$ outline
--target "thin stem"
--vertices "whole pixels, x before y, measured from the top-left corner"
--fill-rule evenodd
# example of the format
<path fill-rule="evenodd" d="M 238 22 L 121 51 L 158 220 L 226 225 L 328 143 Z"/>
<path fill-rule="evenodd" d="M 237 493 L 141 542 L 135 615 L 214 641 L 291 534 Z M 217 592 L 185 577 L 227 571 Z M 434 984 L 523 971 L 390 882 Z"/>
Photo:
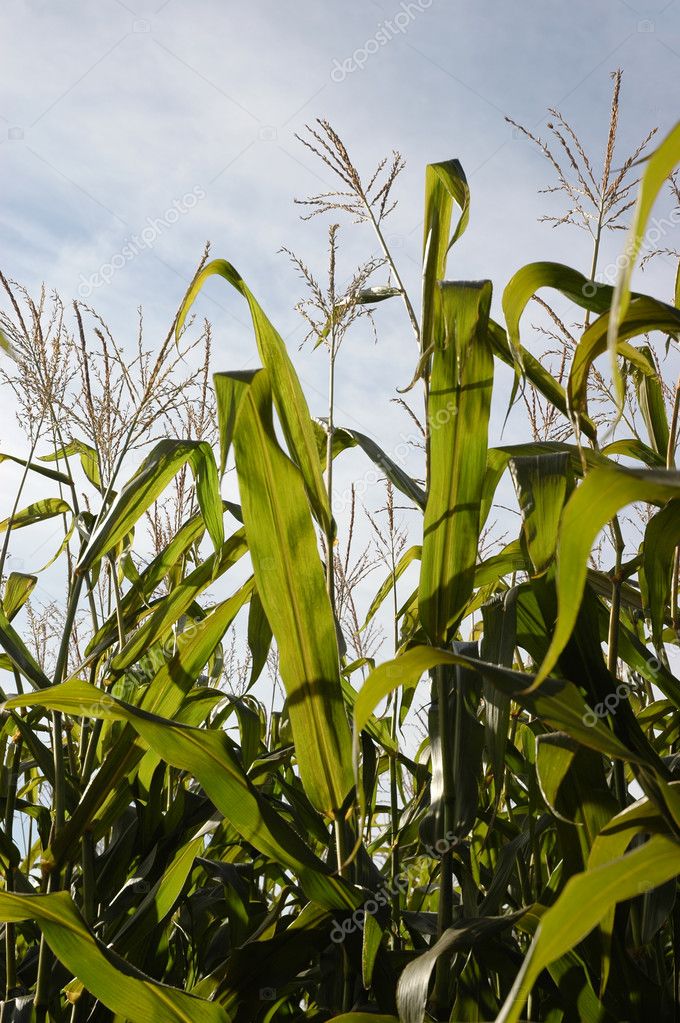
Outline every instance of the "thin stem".
<path fill-rule="evenodd" d="M 620 621 L 622 576 L 621 571 L 622 560 L 625 544 L 618 519 L 616 515 L 612 521 L 615 538 L 615 568 L 612 581 L 612 588 L 608 635 L 608 642 L 607 665 L 612 678 L 616 680 L 617 674 Z M 617 799 L 623 810 L 627 804 L 625 783 L 624 764 L 617 759 L 614 763 L 614 781 Z"/>
<path fill-rule="evenodd" d="M 331 313 L 330 347 L 329 355 L 328 415 L 326 457 L 326 486 L 328 498 L 329 517 L 326 535 L 326 584 L 331 606 L 335 611 L 334 557 L 333 546 L 334 542 L 333 529 L 333 505 L 332 498 L 333 474 L 334 403 L 335 381 L 336 335 L 334 302 Z"/>
<path fill-rule="evenodd" d="M 447 677 L 447 669 L 440 665 L 434 669 L 435 684 L 438 704 L 438 718 L 439 740 L 441 748 L 442 776 L 443 833 L 444 847 L 440 860 L 440 883 L 437 924 L 437 934 L 439 938 L 453 923 L 453 875 L 452 864 L 453 850 L 450 843 L 451 827 L 451 783 L 453 751 L 451 747 L 452 724 L 450 720 Z M 442 954 L 437 962 L 433 995 L 433 1005 L 436 1018 L 442 1018 L 447 1009 L 450 965 L 450 957 Z"/>
<path fill-rule="evenodd" d="M 401 294 L 419 348 L 421 343 L 420 328 L 416 314 L 400 275 L 396 264 L 388 247 L 378 221 L 366 196 L 362 193 L 361 197 L 385 257 L 389 265 Z"/>
<path fill-rule="evenodd" d="M 21 757 L 21 741 L 19 737 L 14 743 L 9 764 L 9 773 L 4 824 L 5 837 L 8 843 L 12 842 L 13 829 L 18 777 Z M 6 979 L 5 994 L 6 1004 L 13 998 L 17 983 L 16 938 L 15 926 L 11 923 L 5 923 L 5 969 Z M 7 869 L 5 875 L 6 890 L 10 892 L 14 891 L 14 868 L 10 865 Z"/>

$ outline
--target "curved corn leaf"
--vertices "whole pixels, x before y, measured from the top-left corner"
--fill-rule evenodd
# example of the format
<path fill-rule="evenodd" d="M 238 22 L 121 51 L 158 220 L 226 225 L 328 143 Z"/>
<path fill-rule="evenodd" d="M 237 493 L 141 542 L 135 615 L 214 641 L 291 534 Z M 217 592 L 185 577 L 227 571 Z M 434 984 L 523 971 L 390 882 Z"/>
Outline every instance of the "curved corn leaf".
<path fill-rule="evenodd" d="M 49 469 L 35 463 L 31 463 L 18 457 L 4 453 L 0 453 L 0 463 L 4 461 L 10 461 L 22 466 L 28 467 L 28 469 L 54 481 L 69 486 L 73 483 L 69 476 L 56 470 Z"/>
<path fill-rule="evenodd" d="M 214 547 L 218 551 L 224 540 L 223 512 L 216 464 L 211 446 L 205 441 L 163 439 L 157 443 L 136 472 L 124 486 L 103 520 L 92 536 L 75 569 L 81 573 L 86 572 L 117 545 L 130 531 L 182 467 L 188 463 L 195 477 L 197 500 Z"/>
<path fill-rule="evenodd" d="M 37 920 L 47 942 L 61 963 L 82 982 L 89 991 L 113 1012 L 129 1020 L 153 1020 L 159 1023 L 193 1023 L 197 1018 L 212 1023 L 228 1023 L 229 1017 L 221 1006 L 152 980 L 106 947 L 88 929 L 71 898 L 66 892 L 43 895 L 28 895 L 0 892 L 0 919 L 6 922 L 20 923 L 26 920 Z"/>
<path fill-rule="evenodd" d="M 51 462 L 73 455 L 79 455 L 82 468 L 87 478 L 97 489 L 101 489 L 101 479 L 97 451 L 91 446 L 82 441 L 74 439 L 58 450 L 48 455 L 39 457 L 41 462 Z"/>
<path fill-rule="evenodd" d="M 14 530 L 61 515 L 67 514 L 72 512 L 70 505 L 61 498 L 47 498 L 33 503 L 0 522 L 0 533 L 10 528 Z"/>
<path fill-rule="evenodd" d="M 414 545 L 407 549 L 400 557 L 395 567 L 394 573 L 390 573 L 381 585 L 376 594 L 367 612 L 362 628 L 364 630 L 377 612 L 388 595 L 396 584 L 396 582 L 414 560 L 420 560 L 422 553 L 422 547 L 418 545 Z"/>
<path fill-rule="evenodd" d="M 680 333 L 680 311 L 646 296 L 640 296 L 633 299 L 620 323 L 615 352 L 622 356 L 644 375 L 651 378 L 657 378 L 656 365 L 645 347 L 638 350 L 628 344 L 626 339 L 657 329 Z M 593 360 L 607 350 L 607 333 L 611 316 L 607 313 L 593 322 L 584 333 L 575 351 L 567 385 L 567 392 L 570 409 L 579 414 L 586 410 L 586 398 L 588 375 Z"/>
<path fill-rule="evenodd" d="M 271 645 L 272 637 L 272 631 L 257 590 L 255 589 L 250 601 L 247 631 L 248 647 L 250 651 L 252 660 L 248 688 L 252 687 L 259 677 L 265 666 Z"/>
<path fill-rule="evenodd" d="M 526 377 L 536 389 L 544 397 L 571 422 L 565 389 L 550 373 L 527 349 L 519 345 L 519 364 L 522 368 Z M 517 369 L 517 361 L 513 356 L 513 350 L 508 341 L 506 333 L 500 325 L 490 319 L 489 326 L 489 339 L 495 355 L 510 367 Z M 584 414 L 580 424 L 582 432 L 593 441 L 597 436 L 597 430 L 594 423 Z M 509 411 L 513 401 L 517 383 L 516 378 L 509 404 Z"/>
<path fill-rule="evenodd" d="M 680 495 L 680 473 L 660 470 L 631 469 L 611 463 L 593 469 L 568 501 L 563 513 L 559 539 L 557 585 L 558 615 L 552 641 L 538 672 L 533 686 L 538 686 L 549 674 L 567 643 L 576 622 L 587 575 L 587 561 L 597 535 L 622 507 L 633 502 L 642 501 L 661 504 Z"/>
<path fill-rule="evenodd" d="M 520 357 L 520 340 L 519 323 L 527 305 L 536 292 L 545 287 L 556 290 L 579 306 L 591 312 L 605 313 L 610 307 L 614 290 L 612 286 L 592 281 L 579 272 L 565 265 L 554 262 L 535 262 L 526 265 L 516 272 L 507 284 L 503 294 L 502 304 L 511 346 L 516 355 Z"/>
<path fill-rule="evenodd" d="M 422 487 L 405 472 L 378 444 L 365 434 L 349 428 L 342 428 L 334 431 L 334 443 L 338 443 L 338 449 L 342 450 L 356 446 L 360 447 L 364 452 L 384 474 L 396 489 L 422 509 L 425 508 L 426 496 Z"/>
<path fill-rule="evenodd" d="M 400 1023 L 424 1023 L 429 983 L 432 972 L 440 956 L 472 947 L 486 938 L 499 934 L 517 922 L 525 912 L 521 910 L 504 916 L 480 918 L 462 921 L 455 927 L 447 929 L 430 949 L 409 963 L 400 976 L 397 988 L 397 1002 Z"/>
<path fill-rule="evenodd" d="M 367 678 L 357 696 L 354 715 L 354 742 L 355 758 L 358 750 L 358 736 L 379 702 L 400 686 L 414 686 L 424 673 L 439 665 L 461 665 L 476 671 L 521 705 L 557 730 L 563 730 L 584 745 L 616 758 L 646 764 L 645 759 L 629 749 L 598 719 L 592 725 L 587 721 L 593 716 L 574 683 L 548 678 L 540 690 L 528 685 L 534 676 L 437 648 L 424 646 L 414 646 L 396 658 L 377 667 Z"/>
<path fill-rule="evenodd" d="M 235 288 L 247 301 L 250 311 L 258 350 L 264 366 L 270 375 L 275 406 L 291 456 L 301 470 L 308 498 L 319 523 L 327 535 L 330 530 L 331 516 L 308 406 L 294 368 L 283 341 L 268 319 L 243 279 L 233 266 L 225 260 L 217 259 L 205 266 L 196 277 L 186 297 L 177 321 L 176 332 L 178 337 L 189 310 L 205 281 L 212 275 L 219 275 Z"/>
<path fill-rule="evenodd" d="M 458 160 L 454 159 L 428 165 L 426 169 L 424 219 L 422 311 L 421 353 L 425 353 L 441 334 L 439 318 L 438 285 L 446 276 L 446 261 L 449 250 L 466 229 L 469 220 L 470 192 L 464 171 Z M 454 201 L 460 210 L 460 216 L 452 232 L 451 225 Z"/>
<path fill-rule="evenodd" d="M 28 600 L 38 581 L 37 576 L 15 572 L 11 572 L 7 579 L 1 605 L 8 621 L 11 621 Z"/>
<path fill-rule="evenodd" d="M 601 454 L 607 457 L 614 455 L 622 455 L 641 462 L 651 468 L 665 468 L 667 459 L 661 457 L 658 453 L 636 438 L 629 438 L 612 442 L 601 449 Z"/>
<path fill-rule="evenodd" d="M 680 160 L 680 123 L 678 123 L 650 156 L 646 158 L 635 207 L 624 250 L 624 255 L 612 297 L 607 346 L 610 352 L 615 391 L 620 405 L 623 400 L 623 384 L 616 360 L 616 345 L 619 335 L 619 328 L 627 312 L 631 299 L 630 282 L 637 257 L 644 240 L 644 232 L 655 201 L 666 180 Z"/>

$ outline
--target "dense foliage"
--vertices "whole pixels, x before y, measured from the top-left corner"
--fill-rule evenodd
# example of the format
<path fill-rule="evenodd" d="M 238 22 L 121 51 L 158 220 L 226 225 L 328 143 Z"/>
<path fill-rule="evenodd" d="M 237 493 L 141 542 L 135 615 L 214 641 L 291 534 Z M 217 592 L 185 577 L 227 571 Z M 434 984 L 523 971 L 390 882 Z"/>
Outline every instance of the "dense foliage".
<path fill-rule="evenodd" d="M 457 160 L 430 165 L 426 170 L 422 305 L 415 314 L 381 231 L 400 164 L 398 155 L 365 187 L 331 126 L 321 122 L 305 142 L 337 171 L 344 191 L 310 200 L 312 212 L 347 211 L 373 228 L 385 255 L 360 270 L 342 295 L 334 284 L 335 228 L 331 232 L 331 288 L 324 292 L 304 266 L 315 300 L 304 308 L 314 339 L 330 356 L 330 416 L 314 420 L 285 344 L 233 264 L 218 259 L 201 266 L 157 361 L 126 360 L 98 320 L 99 359 L 88 353 L 86 310 L 76 304 L 77 381 L 59 375 L 60 353 L 40 325 L 43 307 L 22 300 L 3 278 L 14 309 L 1 334 L 16 393 L 31 405 L 31 454 L 2 454 L 45 488 L 45 498 L 24 507 L 19 496 L 3 526 L 2 572 L 6 571 L 10 535 L 50 518 L 65 524 L 57 556 L 66 566 L 69 600 L 53 614 L 51 645 L 30 607 L 37 574 L 10 570 L 3 577 L 0 635 L 4 684 L 0 849 L 4 946 L 2 1019 L 177 1021 L 371 1020 L 638 1021 L 677 1019 L 680 1005 L 677 883 L 680 875 L 679 686 L 670 652 L 679 634 L 680 473 L 675 470 L 679 389 L 667 399 L 656 353 L 680 336 L 680 305 L 630 291 L 630 275 L 643 243 L 652 205 L 680 158 L 680 126 L 646 159 L 616 284 L 585 275 L 558 263 L 534 263 L 516 272 L 503 291 L 504 326 L 491 317 L 492 282 L 446 280 L 447 251 L 468 226 L 470 190 Z M 345 329 L 383 300 L 405 301 L 406 324 L 420 345 L 414 386 L 425 389 L 424 480 L 418 481 L 368 437 L 334 422 L 332 395 L 336 355 Z M 340 609 L 348 579 L 338 563 L 331 466 L 350 448 L 362 450 L 387 481 L 386 577 L 369 609 L 363 631 L 381 614 L 394 626 L 395 656 L 379 662 L 347 635 Z M 261 368 L 216 374 L 210 393 L 205 364 L 187 414 L 187 381 L 177 379 L 176 345 L 185 345 L 187 314 L 205 279 L 219 275 L 249 308 Z M 528 303 L 540 289 L 551 289 L 586 313 L 555 374 L 523 345 Z M 489 410 L 498 367 L 515 382 L 510 402 L 526 400 L 533 428 L 523 444 L 502 444 Z M 482 544 L 499 485 L 508 470 L 520 513 L 518 535 L 486 555 Z M 592 180 L 597 245 L 622 189 L 609 157 L 601 187 Z M 400 730 L 422 678 L 429 689 L 426 735 L 415 750 Z M 251 692 L 273 651 L 285 699 L 271 711 Z M 394 520 L 395 495 L 422 516 L 417 545 L 406 546 Z M 249 650 L 243 684 L 230 685 L 229 629 Z M 165 427 L 127 482 L 119 480 L 131 452 L 162 421 Z M 224 501 L 219 480 L 234 464 L 240 501 Z M 630 505 L 640 510 L 641 534 L 633 542 L 619 513 Z M 152 522 L 153 556 L 139 555 L 146 518 Z M 597 563 L 589 556 L 602 535 L 613 538 Z M 63 434 L 68 404 L 81 424 Z M 397 583 L 413 577 L 416 588 L 397 597 Z M 389 284 L 371 284 L 387 261 Z M 175 485 L 171 511 L 158 502 Z"/>

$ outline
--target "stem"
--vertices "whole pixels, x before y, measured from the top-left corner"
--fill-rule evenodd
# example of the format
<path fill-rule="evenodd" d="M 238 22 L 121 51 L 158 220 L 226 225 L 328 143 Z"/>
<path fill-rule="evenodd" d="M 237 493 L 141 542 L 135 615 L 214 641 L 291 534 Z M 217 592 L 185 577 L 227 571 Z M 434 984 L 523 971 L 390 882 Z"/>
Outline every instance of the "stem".
<path fill-rule="evenodd" d="M 62 716 L 60 712 L 52 712 L 52 734 L 55 777 L 54 790 L 54 818 L 50 840 L 51 846 L 65 823 L 65 765 L 62 738 Z M 83 582 L 83 575 L 75 575 L 72 585 L 62 638 L 57 658 L 54 676 L 54 684 L 59 684 L 63 679 L 68 659 L 69 644 Z M 42 935 L 41 941 L 34 1003 L 37 1023 L 42 1023 L 46 1016 L 49 993 L 49 982 L 53 957 Z M 49 877 L 48 892 L 59 890 L 60 884 L 59 871 L 52 870 Z"/>
<path fill-rule="evenodd" d="M 590 280 L 593 281 L 595 277 L 599 253 L 602 231 L 603 209 L 604 193 L 603 198 L 600 204 L 597 227 L 595 236 L 590 271 Z M 591 311 L 587 309 L 584 324 L 584 331 L 589 327 Z"/>
<path fill-rule="evenodd" d="M 362 200 L 379 242 L 386 260 L 389 265 L 401 294 L 419 348 L 421 343 L 420 329 L 414 309 L 402 280 L 395 262 L 385 240 L 378 221 L 370 204 L 366 197 L 362 193 Z"/>
<path fill-rule="evenodd" d="M 5 835 L 8 843 L 12 843 L 12 838 L 17 785 L 21 754 L 21 739 L 17 739 L 14 744 L 9 765 L 9 775 L 7 789 L 6 809 L 4 823 Z M 6 1004 L 13 998 L 17 983 L 16 942 L 15 926 L 11 923 L 5 923 L 5 965 L 6 981 L 5 994 Z M 14 868 L 9 865 L 5 875 L 6 890 L 10 892 L 14 891 Z"/>
<path fill-rule="evenodd" d="M 615 536 L 615 548 L 616 554 L 614 575 L 612 581 L 612 589 L 608 636 L 608 645 L 607 664 L 610 674 L 615 681 L 617 677 L 618 653 L 620 622 L 621 594 L 622 581 L 621 572 L 622 558 L 625 546 L 618 518 L 616 515 L 612 521 L 612 526 Z M 627 806 L 624 766 L 621 761 L 615 760 L 613 764 L 615 792 L 622 810 Z"/>
<path fill-rule="evenodd" d="M 334 542 L 333 529 L 332 489 L 333 483 L 333 453 L 334 419 L 335 366 L 336 348 L 336 340 L 334 306 L 331 313 L 330 350 L 329 361 L 328 425 L 326 455 L 326 486 L 328 498 L 329 514 L 328 528 L 326 534 L 326 584 L 331 606 L 335 612 L 334 562 L 333 547 Z"/>
<path fill-rule="evenodd" d="M 446 668 L 440 665 L 434 669 L 438 706 L 439 721 L 438 722 L 442 764 L 443 839 L 445 844 L 440 861 L 440 883 L 437 926 L 438 939 L 453 924 L 453 875 L 452 864 L 453 850 L 450 844 L 451 824 L 451 784 L 452 754 L 450 738 L 452 732 L 449 711 L 447 676 Z M 447 1013 L 450 964 L 450 956 L 442 954 L 437 961 L 434 988 L 432 998 L 435 1018 L 442 1018 Z"/>
<path fill-rule="evenodd" d="M 398 762 L 396 752 L 389 759 L 390 778 L 391 846 L 392 850 L 391 869 L 392 893 L 392 912 L 394 928 L 392 946 L 395 951 L 401 949 L 400 926 L 400 895 L 398 883 L 400 878 L 400 856 L 398 846 L 398 837 L 400 821 L 400 812 L 398 798 Z M 398 647 L 398 605 L 394 537 L 394 531 L 392 527 L 390 532 L 391 544 L 391 563 L 393 583 L 392 589 L 393 607 L 394 649 L 395 657 Z M 398 741 L 398 690 L 394 690 L 391 726 L 391 736 L 396 748 Z"/>

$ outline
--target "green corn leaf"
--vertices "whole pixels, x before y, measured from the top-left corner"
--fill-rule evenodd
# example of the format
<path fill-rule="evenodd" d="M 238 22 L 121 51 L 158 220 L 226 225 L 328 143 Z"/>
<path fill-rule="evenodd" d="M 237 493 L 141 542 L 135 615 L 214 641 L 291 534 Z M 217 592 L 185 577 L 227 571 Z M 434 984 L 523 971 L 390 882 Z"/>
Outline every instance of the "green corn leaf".
<path fill-rule="evenodd" d="M 638 401 L 647 429 L 651 445 L 665 464 L 669 445 L 669 427 L 664 396 L 658 372 L 652 374 L 641 373 L 636 381 Z M 655 365 L 651 348 L 645 345 L 640 350 L 651 363 Z"/>
<path fill-rule="evenodd" d="M 644 240 L 644 232 L 655 201 L 662 187 L 680 160 L 680 123 L 678 123 L 649 157 L 644 161 L 645 168 L 641 178 L 636 205 L 624 248 L 624 255 L 617 279 L 612 300 L 607 344 L 610 354 L 616 394 L 620 405 L 623 401 L 623 384 L 616 360 L 616 345 L 619 335 L 619 329 L 627 313 L 631 298 L 630 284 L 637 257 Z"/>
<path fill-rule="evenodd" d="M 644 542 L 642 546 L 642 562 L 643 572 L 641 580 L 646 597 L 645 602 L 649 609 L 652 631 L 652 640 L 657 649 L 662 646 L 662 635 L 667 606 L 670 602 L 673 561 L 676 546 L 680 543 L 680 500 L 676 499 L 671 501 L 650 519 L 645 530 Z"/>
<path fill-rule="evenodd" d="M 155 590 L 181 561 L 191 546 L 198 543 L 204 534 L 205 526 L 202 516 L 198 514 L 191 517 L 178 531 L 165 547 L 139 575 L 132 587 L 122 598 L 118 608 L 97 631 L 88 644 L 87 650 L 88 654 L 95 650 L 102 650 L 118 639 L 118 613 L 126 627 L 130 627 L 135 619 L 134 617 L 139 610 L 149 608 L 148 601 Z"/>
<path fill-rule="evenodd" d="M 365 629 L 368 624 L 372 620 L 386 598 L 396 584 L 396 582 L 413 561 L 421 559 L 422 549 L 420 545 L 414 545 L 407 549 L 401 556 L 396 564 L 394 573 L 390 573 L 381 585 L 374 598 L 367 612 L 362 629 Z"/>
<path fill-rule="evenodd" d="M 587 561 L 598 532 L 625 506 L 633 502 L 642 501 L 661 504 L 680 495 L 680 473 L 660 470 L 630 469 L 612 463 L 592 470 L 568 501 L 563 513 L 559 539 L 557 584 L 558 616 L 551 644 L 537 674 L 534 686 L 540 685 L 555 665 L 574 628 L 587 576 Z"/>
<path fill-rule="evenodd" d="M 229 1017 L 222 1006 L 152 980 L 101 943 L 88 929 L 69 895 L 65 892 L 43 895 L 28 895 L 0 892 L 0 919 L 6 922 L 20 923 L 27 920 L 36 920 L 53 952 L 68 971 L 78 978 L 91 993 L 113 1012 L 128 1020 L 153 1020 L 159 1023 L 191 1023 L 198 1019 L 211 1023 L 228 1023 Z"/>
<path fill-rule="evenodd" d="M 4 453 L 0 453 L 0 463 L 4 461 L 10 461 L 22 466 L 26 467 L 30 470 L 56 482 L 69 486 L 72 484 L 70 477 L 63 473 L 56 470 L 49 469 L 41 465 L 34 463 L 30 463 L 25 460 L 15 456 Z"/>
<path fill-rule="evenodd" d="M 421 352 L 425 353 L 440 334 L 438 294 L 438 284 L 445 278 L 447 255 L 452 246 L 465 230 L 469 221 L 470 191 L 464 171 L 458 160 L 454 159 L 428 165 L 426 170 L 425 193 L 423 256 L 423 290 Z M 451 226 L 454 202 L 462 212 L 452 232 Z"/>
<path fill-rule="evenodd" d="M 545 398 L 570 421 L 570 417 L 565 389 L 527 349 L 519 345 L 519 365 L 523 367 L 524 374 L 541 395 Z M 489 339 L 495 355 L 507 365 L 515 369 L 517 365 L 505 331 L 491 319 L 489 325 Z M 580 425 L 584 434 L 591 439 L 595 439 L 598 433 L 593 422 L 584 414 Z M 518 381 L 516 377 L 509 403 L 508 413 L 512 406 Z"/>
<path fill-rule="evenodd" d="M 173 909 L 183 890 L 196 857 L 201 855 L 205 844 L 205 837 L 200 834 L 188 842 L 177 851 L 160 879 L 146 895 L 137 909 L 125 922 L 115 936 L 114 943 L 117 948 L 127 953 L 138 945 L 160 923 L 164 920 Z"/>
<path fill-rule="evenodd" d="M 157 640 L 164 637 L 181 616 L 189 611 L 197 596 L 207 588 L 216 577 L 220 576 L 236 563 L 247 551 L 247 547 L 244 530 L 240 529 L 223 543 L 220 550 L 207 558 L 163 599 L 156 605 L 150 618 L 132 634 L 131 638 L 112 661 L 113 671 L 121 671 L 135 663 L 146 650 L 150 649 Z"/>
<path fill-rule="evenodd" d="M 615 455 L 622 455 L 641 462 L 651 468 L 665 468 L 667 459 L 661 457 L 657 452 L 636 438 L 626 438 L 611 443 L 601 448 L 601 454 L 607 457 Z"/>
<path fill-rule="evenodd" d="M 564 453 L 516 457 L 509 461 L 518 498 L 522 519 L 524 541 L 536 577 L 544 574 L 552 562 L 556 549 L 559 523 L 569 487 L 569 455 Z"/>
<path fill-rule="evenodd" d="M 15 572 L 11 572 L 7 579 L 2 599 L 2 608 L 9 622 L 13 619 L 29 598 L 38 581 L 37 576 Z"/>
<path fill-rule="evenodd" d="M 252 558 L 257 590 L 277 644 L 299 769 L 306 793 L 317 810 L 334 817 L 352 788 L 351 741 L 341 688 L 336 629 L 300 471 L 279 447 L 274 431 L 268 374 L 263 370 L 256 375 L 240 406 L 234 437 L 236 464 L 246 534 Z"/>
<path fill-rule="evenodd" d="M 32 686 L 37 689 L 42 689 L 49 686 L 50 682 L 40 666 L 12 626 L 4 612 L 0 611 L 0 644 L 9 657 L 12 663 L 21 674 L 26 677 Z"/>
<path fill-rule="evenodd" d="M 680 332 L 680 311 L 646 296 L 634 297 L 619 325 L 619 333 L 616 343 L 616 353 L 624 357 L 645 377 L 657 378 L 656 366 L 646 347 L 636 349 L 627 343 L 627 339 L 656 329 Z M 607 350 L 607 335 L 611 315 L 607 313 L 593 322 L 584 333 L 574 354 L 567 387 L 569 406 L 576 413 L 580 414 L 586 410 L 586 403 L 588 376 L 593 361 Z"/>
<path fill-rule="evenodd" d="M 196 277 L 186 297 L 178 318 L 176 330 L 178 338 L 189 310 L 205 281 L 212 275 L 219 275 L 235 288 L 247 301 L 250 311 L 258 350 L 264 366 L 270 374 L 275 406 L 291 456 L 301 470 L 308 498 L 319 523 L 327 536 L 330 531 L 330 512 L 308 406 L 294 368 L 283 341 L 270 322 L 241 276 L 228 261 L 217 259 L 205 266 Z"/>
<path fill-rule="evenodd" d="M 211 539 L 216 550 L 220 548 L 224 540 L 223 514 L 217 470 L 212 449 L 206 441 L 164 439 L 157 443 L 137 471 L 124 486 L 105 517 L 91 538 L 77 566 L 78 573 L 87 571 L 109 552 L 129 533 L 182 467 L 188 463 L 194 474 L 197 500 Z"/>
<path fill-rule="evenodd" d="M 272 631 L 257 590 L 255 590 L 250 601 L 247 631 L 248 647 L 250 651 L 252 660 L 249 683 L 248 688 L 252 687 L 259 677 L 265 666 L 271 645 L 272 637 Z"/>
<path fill-rule="evenodd" d="M 612 286 L 598 283 L 590 280 L 579 272 L 565 265 L 554 262 L 534 262 L 523 267 L 514 274 L 504 290 L 502 302 L 510 343 L 517 357 L 521 359 L 519 323 L 527 305 L 536 292 L 545 287 L 556 290 L 579 306 L 591 312 L 603 313 L 609 310 L 614 290 Z"/>
<path fill-rule="evenodd" d="M 79 440 L 72 440 L 69 444 L 50 454 L 40 458 L 40 462 L 49 462 L 74 455 L 79 455 L 82 468 L 87 478 L 97 489 L 101 489 L 101 481 L 97 451 L 91 446 Z"/>
<path fill-rule="evenodd" d="M 343 428 L 334 431 L 334 440 L 342 444 L 342 449 L 357 446 L 361 448 L 399 492 L 411 500 L 417 507 L 424 509 L 426 501 L 426 496 L 421 486 L 414 480 L 372 439 L 359 431 L 347 428 Z"/>
<path fill-rule="evenodd" d="M 481 507 L 487 460 L 487 435 L 493 377 L 493 359 L 486 335 L 491 295 L 491 282 L 461 283 L 442 284 L 441 297 L 445 336 L 439 338 L 433 357 L 428 406 L 428 421 L 430 425 L 430 479 L 424 520 L 419 599 L 420 621 L 431 642 L 444 645 L 463 611 L 472 592 L 479 534 Z"/>
<path fill-rule="evenodd" d="M 584 745 L 616 758 L 644 764 L 644 760 L 620 742 L 600 719 L 590 724 L 593 715 L 573 683 L 551 678 L 545 682 L 545 691 L 531 686 L 533 676 L 437 648 L 424 646 L 414 646 L 396 658 L 380 665 L 368 676 L 357 696 L 354 715 L 354 749 L 356 758 L 359 733 L 381 700 L 401 686 L 415 684 L 425 672 L 441 664 L 458 664 L 477 671 L 520 704 L 555 729 L 565 731 Z"/>
<path fill-rule="evenodd" d="M 468 949 L 484 939 L 501 933 L 521 918 L 523 910 L 506 916 L 481 918 L 463 921 L 455 927 L 447 929 L 432 947 L 408 964 L 399 978 L 397 990 L 397 1002 L 400 1023 L 424 1023 L 430 977 L 440 957 L 461 949 Z"/>
<path fill-rule="evenodd" d="M 72 513 L 70 505 L 62 499 L 56 498 L 47 498 L 31 504 L 25 508 L 18 511 L 12 516 L 0 521 L 0 533 L 10 528 L 14 530 L 61 515 Z"/>
<path fill-rule="evenodd" d="M 213 375 L 213 382 L 215 390 L 218 417 L 220 444 L 220 471 L 223 476 L 225 471 L 229 452 L 232 444 L 236 420 L 240 403 L 253 379 L 256 371 L 245 371 L 229 373 L 217 373 Z"/>

